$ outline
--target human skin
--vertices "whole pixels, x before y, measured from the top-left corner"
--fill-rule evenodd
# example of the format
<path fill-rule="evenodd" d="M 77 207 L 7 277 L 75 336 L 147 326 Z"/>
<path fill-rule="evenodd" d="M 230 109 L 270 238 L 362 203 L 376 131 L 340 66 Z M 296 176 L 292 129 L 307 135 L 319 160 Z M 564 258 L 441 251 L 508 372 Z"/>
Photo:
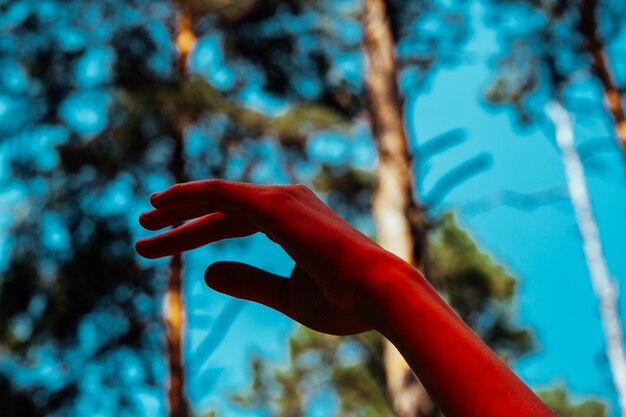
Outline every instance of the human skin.
<path fill-rule="evenodd" d="M 148 230 L 157 230 L 189 220 L 184 225 L 136 242 L 136 251 L 147 259 L 169 256 L 223 239 L 242 237 L 261 232 L 283 247 L 296 263 L 289 279 L 239 262 L 215 262 L 205 271 L 205 283 L 213 289 L 231 296 L 264 304 L 314 330 L 335 335 L 350 335 L 374 329 L 386 337 L 397 347 L 440 408 L 447 417 L 552 417 L 556 416 L 465 324 L 415 268 L 381 247 L 341 218 L 304 185 L 260 185 L 214 179 L 177 184 L 150 197 L 154 209 L 141 215 L 138 222 Z"/>

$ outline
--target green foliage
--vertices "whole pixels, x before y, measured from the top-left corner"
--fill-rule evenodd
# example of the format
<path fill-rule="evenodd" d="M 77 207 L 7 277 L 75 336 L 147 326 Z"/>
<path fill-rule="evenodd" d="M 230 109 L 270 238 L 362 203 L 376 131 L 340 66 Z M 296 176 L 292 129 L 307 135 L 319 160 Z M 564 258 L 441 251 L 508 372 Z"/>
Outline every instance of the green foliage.
<path fill-rule="evenodd" d="M 464 287 L 468 284 L 476 288 L 477 299 L 491 298 L 501 301 L 510 300 L 514 293 L 515 287 L 515 280 L 500 264 L 495 264 L 487 254 L 481 251 L 466 231 L 459 227 L 452 213 L 447 213 L 440 220 L 431 233 L 430 240 L 430 250 L 432 266 L 429 272 L 432 281 L 444 283 L 442 289 L 450 298 L 456 309 L 464 313 L 476 309 L 465 307 L 464 302 L 470 301 L 465 299 L 456 301 L 457 294 L 452 295 L 457 287 Z M 463 317 L 469 317 L 465 313 Z"/>
<path fill-rule="evenodd" d="M 332 165 L 323 163 L 319 166 L 318 171 L 313 179 L 312 184 L 316 191 L 324 194 L 328 196 L 328 204 L 343 215 L 346 220 L 351 221 L 363 216 L 367 216 L 371 211 L 371 194 L 374 188 L 374 175 L 371 171 L 355 168 L 345 165 Z"/>
<path fill-rule="evenodd" d="M 493 349 L 503 357 L 515 357 L 527 352 L 531 347 L 531 337 L 528 330 L 516 328 L 510 324 L 511 306 L 515 292 L 516 280 L 501 265 L 497 264 L 485 253 L 480 250 L 467 232 L 459 227 L 452 214 L 448 213 L 441 218 L 432 231 L 429 240 L 429 259 L 428 278 L 445 297 L 451 306 L 470 327 Z"/>
<path fill-rule="evenodd" d="M 276 135 L 282 146 L 286 147 L 303 144 L 312 132 L 332 128 L 344 128 L 348 126 L 349 120 L 344 117 L 330 108 L 318 105 L 306 104 L 298 104 L 290 107 L 287 111 L 273 119 L 271 123 Z"/>
<path fill-rule="evenodd" d="M 547 404 L 561 417 L 606 417 L 606 408 L 604 404 L 595 400 L 588 400 L 575 404 L 571 401 L 566 392 L 562 387 L 549 390 L 541 391 L 538 394 L 543 401 Z"/>
<path fill-rule="evenodd" d="M 250 391 L 244 394 L 235 394 L 231 396 L 234 403 L 242 407 L 265 410 L 269 415 L 283 417 L 303 416 L 321 394 L 337 396 L 339 410 L 336 416 L 383 417 L 392 415 L 384 383 L 384 366 L 382 362 L 382 338 L 375 331 L 347 337 L 340 337 L 322 334 L 301 326 L 290 340 L 290 360 L 289 367 L 285 369 L 273 369 L 259 357 L 252 358 L 253 382 Z"/>

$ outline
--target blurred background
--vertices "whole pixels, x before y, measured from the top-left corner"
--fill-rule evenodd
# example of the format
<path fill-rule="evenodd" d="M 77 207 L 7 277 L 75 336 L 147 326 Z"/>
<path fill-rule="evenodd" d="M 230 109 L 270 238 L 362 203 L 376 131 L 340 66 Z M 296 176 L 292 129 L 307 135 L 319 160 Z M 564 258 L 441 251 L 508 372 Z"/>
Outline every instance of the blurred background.
<path fill-rule="evenodd" d="M 149 234 L 138 226 L 137 216 L 149 208 L 148 196 L 176 182 L 214 178 L 269 184 L 304 183 L 353 225 L 421 270 L 461 317 L 562 417 L 626 417 L 625 303 L 619 292 L 626 278 L 623 238 L 626 227 L 626 119 L 623 106 L 626 81 L 626 2 L 613 0 L 0 0 L 0 416 L 363 416 L 434 417 L 440 415 L 420 384 L 379 335 L 371 333 L 342 338 L 318 334 L 265 307 L 220 296 L 203 285 L 203 269 L 216 260 L 237 260 L 289 276 L 294 261 L 264 235 L 219 242 L 174 258 L 149 261 L 135 255 L 133 241 Z"/>

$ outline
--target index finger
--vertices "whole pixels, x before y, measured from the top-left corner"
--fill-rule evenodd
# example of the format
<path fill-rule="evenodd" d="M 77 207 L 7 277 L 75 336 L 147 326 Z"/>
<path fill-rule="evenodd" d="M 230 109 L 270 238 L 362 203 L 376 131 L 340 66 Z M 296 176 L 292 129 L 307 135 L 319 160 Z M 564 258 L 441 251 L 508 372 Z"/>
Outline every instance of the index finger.
<path fill-rule="evenodd" d="M 251 205 L 251 199 L 258 186 L 254 184 L 230 181 L 219 179 L 210 179 L 206 180 L 196 181 L 176 184 L 162 192 L 153 194 L 150 198 L 150 202 L 155 208 L 163 210 L 169 210 L 191 205 L 201 205 L 205 206 L 207 212 L 218 211 L 226 213 L 241 214 L 246 213 Z"/>

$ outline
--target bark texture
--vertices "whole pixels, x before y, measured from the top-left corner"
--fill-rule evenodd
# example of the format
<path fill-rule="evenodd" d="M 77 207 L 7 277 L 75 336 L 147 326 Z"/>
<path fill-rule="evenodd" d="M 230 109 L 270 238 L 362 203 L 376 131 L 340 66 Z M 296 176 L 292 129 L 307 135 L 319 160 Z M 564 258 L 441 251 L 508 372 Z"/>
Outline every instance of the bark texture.
<path fill-rule="evenodd" d="M 422 271 L 425 264 L 425 239 L 427 231 L 423 209 L 417 205 L 414 197 L 410 154 L 403 122 L 403 111 L 396 76 L 395 46 L 387 13 L 387 6 L 385 0 L 365 0 L 363 17 L 364 39 L 364 48 L 367 61 L 367 85 L 369 113 L 378 153 L 378 161 L 376 171 L 376 184 L 373 196 L 373 215 L 376 225 L 379 244 Z M 399 352 L 390 342 L 385 341 L 384 358 L 388 391 L 397 417 L 431 417 L 438 414 L 436 406 Z"/>
<path fill-rule="evenodd" d="M 626 113 L 624 109 L 622 93 L 616 82 L 610 66 L 609 61 L 605 52 L 605 45 L 599 32 L 597 11 L 598 7 L 598 0 L 578 0 L 578 7 L 580 18 L 579 30 L 585 41 L 585 46 L 591 58 L 593 65 L 593 74 L 601 83 L 606 108 L 613 118 L 616 135 L 623 150 L 626 155 Z"/>

